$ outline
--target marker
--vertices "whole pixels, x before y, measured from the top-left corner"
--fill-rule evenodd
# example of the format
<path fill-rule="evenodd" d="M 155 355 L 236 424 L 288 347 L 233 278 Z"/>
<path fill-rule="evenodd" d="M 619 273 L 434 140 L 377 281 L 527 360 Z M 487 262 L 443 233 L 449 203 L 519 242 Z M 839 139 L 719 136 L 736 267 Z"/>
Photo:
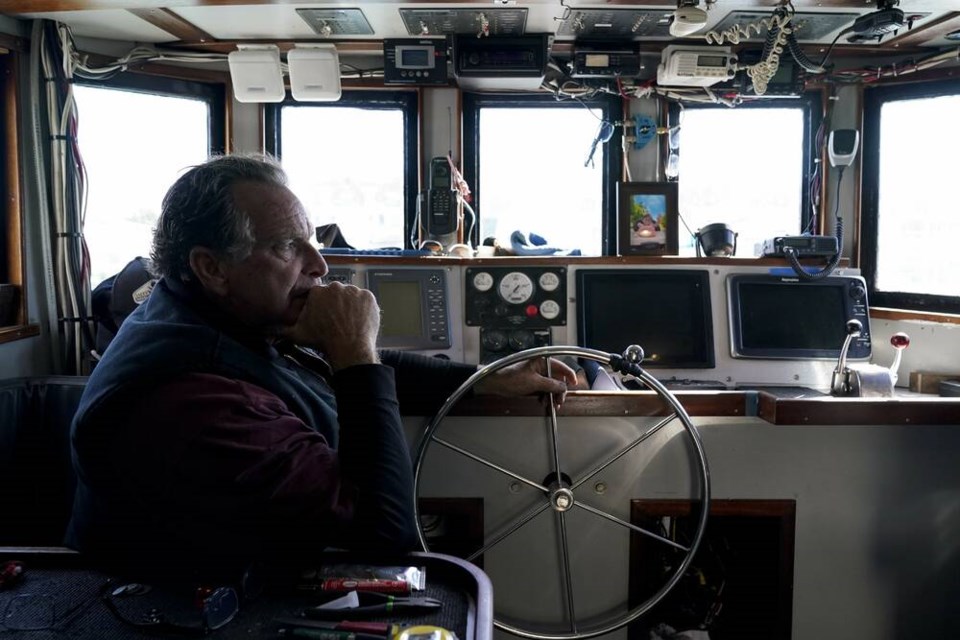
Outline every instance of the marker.
<path fill-rule="evenodd" d="M 401 629 L 401 625 L 391 623 L 368 621 L 350 621 L 332 622 L 318 621 L 306 618 L 283 616 L 274 619 L 274 623 L 284 627 L 294 627 L 327 630 L 343 631 L 378 636 L 380 640 L 391 637 Z"/>

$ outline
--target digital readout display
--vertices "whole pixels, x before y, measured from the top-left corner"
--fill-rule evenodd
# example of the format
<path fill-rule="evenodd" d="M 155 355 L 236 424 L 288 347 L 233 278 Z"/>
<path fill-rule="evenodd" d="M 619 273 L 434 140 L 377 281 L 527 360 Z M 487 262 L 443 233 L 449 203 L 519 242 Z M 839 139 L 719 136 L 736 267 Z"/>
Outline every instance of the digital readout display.
<path fill-rule="evenodd" d="M 432 63 L 433 47 L 397 47 L 398 67 L 403 68 L 417 68 L 419 69 L 432 68 Z"/>
<path fill-rule="evenodd" d="M 710 56 L 700 55 L 697 60 L 697 65 L 701 67 L 725 67 L 727 63 L 727 57 L 723 56 Z"/>

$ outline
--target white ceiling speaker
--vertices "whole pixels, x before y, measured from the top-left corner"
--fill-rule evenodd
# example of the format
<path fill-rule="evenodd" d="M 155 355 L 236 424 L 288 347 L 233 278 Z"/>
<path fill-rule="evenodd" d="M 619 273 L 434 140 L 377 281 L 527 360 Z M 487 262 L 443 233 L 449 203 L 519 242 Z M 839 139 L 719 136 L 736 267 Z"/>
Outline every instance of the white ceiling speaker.
<path fill-rule="evenodd" d="M 292 97 L 298 101 L 338 101 L 341 96 L 341 84 L 339 60 L 337 49 L 334 44 L 324 44 L 320 45 L 298 45 L 288 52 L 287 59 Z"/>
<path fill-rule="evenodd" d="M 238 102 L 247 103 L 282 102 L 285 97 L 285 91 L 278 47 L 274 45 L 239 45 L 238 50 L 228 53 L 228 63 L 235 97 Z"/>
<path fill-rule="evenodd" d="M 679 6 L 674 13 L 673 20 L 669 27 L 669 33 L 675 37 L 683 37 L 691 34 L 701 29 L 706 25 L 707 19 L 707 12 L 697 6 L 697 0 L 680 0 Z"/>

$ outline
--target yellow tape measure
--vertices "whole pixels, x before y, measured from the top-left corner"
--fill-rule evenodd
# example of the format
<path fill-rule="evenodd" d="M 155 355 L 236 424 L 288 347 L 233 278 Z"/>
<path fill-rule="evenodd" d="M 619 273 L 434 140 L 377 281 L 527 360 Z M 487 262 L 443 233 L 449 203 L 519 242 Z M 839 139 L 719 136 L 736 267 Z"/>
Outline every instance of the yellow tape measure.
<path fill-rule="evenodd" d="M 429 625 L 418 625 L 402 628 L 398 633 L 394 635 L 393 640 L 458 640 L 457 634 L 441 627 Z"/>

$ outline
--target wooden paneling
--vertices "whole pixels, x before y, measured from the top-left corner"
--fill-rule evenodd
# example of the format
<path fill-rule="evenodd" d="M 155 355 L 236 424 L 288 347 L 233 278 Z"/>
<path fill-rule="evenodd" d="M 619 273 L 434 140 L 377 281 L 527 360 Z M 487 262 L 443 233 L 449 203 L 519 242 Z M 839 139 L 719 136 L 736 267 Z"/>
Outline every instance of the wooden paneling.
<path fill-rule="evenodd" d="M 906 47 L 920 46 L 924 44 L 941 38 L 947 34 L 960 29 L 960 11 L 952 11 L 912 29 L 906 30 L 895 37 L 882 43 L 882 47 L 887 50 L 892 49 L 901 50 Z"/>
<path fill-rule="evenodd" d="M 129 9 L 131 13 L 181 40 L 204 42 L 214 40 L 212 36 L 170 10 L 161 8 L 153 9 Z"/>
<path fill-rule="evenodd" d="M 6 196 L 0 215 L 0 224 L 6 225 L 6 263 L 7 283 L 19 287 L 20 292 L 15 324 L 20 327 L 26 323 L 28 316 L 26 289 L 26 275 L 24 263 L 25 245 L 23 226 L 19 156 L 19 116 L 17 96 L 18 75 L 17 68 L 19 57 L 17 53 L 0 54 L 0 88 L 2 88 L 2 113 L 4 114 L 2 151 L 4 155 L 4 186 L 2 191 Z"/>
<path fill-rule="evenodd" d="M 876 307 L 869 308 L 869 315 L 871 319 L 878 319 L 900 321 L 906 320 L 942 323 L 947 324 L 960 324 L 960 315 L 917 311 L 913 311 Z"/>

